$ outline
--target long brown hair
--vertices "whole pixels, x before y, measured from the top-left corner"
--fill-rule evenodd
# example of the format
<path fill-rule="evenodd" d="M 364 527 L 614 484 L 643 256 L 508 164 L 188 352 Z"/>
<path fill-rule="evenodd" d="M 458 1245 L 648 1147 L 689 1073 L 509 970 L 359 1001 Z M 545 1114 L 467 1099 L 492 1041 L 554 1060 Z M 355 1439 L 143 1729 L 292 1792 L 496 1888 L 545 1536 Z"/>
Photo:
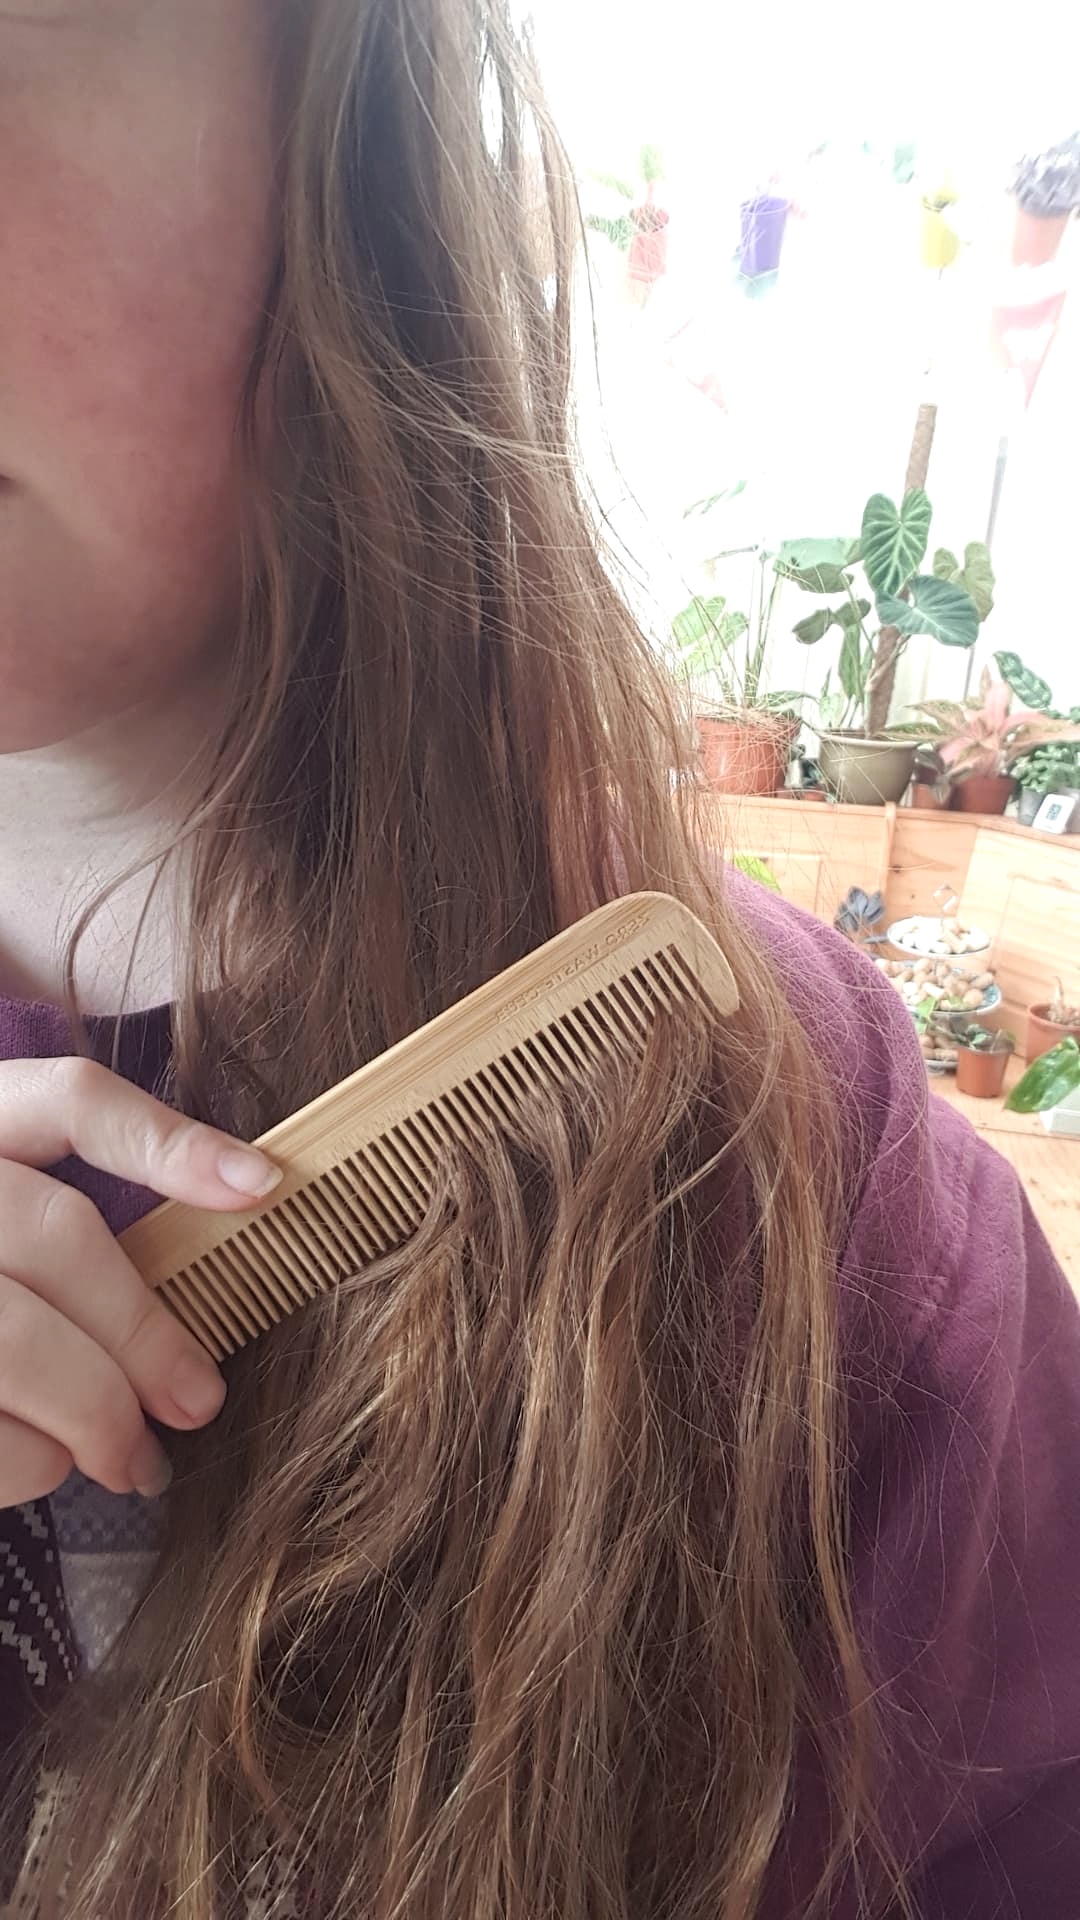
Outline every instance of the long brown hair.
<path fill-rule="evenodd" d="M 227 1412 L 209 1435 L 178 1445 L 171 1537 L 153 1587 L 105 1677 L 81 1686 L 88 1732 L 68 1724 L 62 1757 L 78 1782 L 59 1829 L 71 1866 L 64 1920 L 239 1920 L 276 1859 L 297 1876 L 298 1912 L 341 1920 L 746 1920 L 758 1910 L 787 1813 L 801 1731 L 826 1755 L 835 1817 L 821 1857 L 858 1843 L 865 1751 L 862 1674 L 844 1586 L 843 1449 L 833 1299 L 842 1207 L 830 1090 L 768 967 L 705 862 L 669 772 L 687 757 L 668 680 L 610 581 L 577 481 L 569 419 L 570 272 L 579 230 L 570 178 L 524 45 L 497 0 L 313 0 L 284 10 L 288 73 L 281 251 L 243 416 L 254 507 L 244 610 L 212 773 L 194 819 L 189 977 L 175 1014 L 175 1084 L 186 1105 L 259 1131 L 595 905 L 637 886 L 670 890 L 710 921 L 741 986 L 737 1018 L 659 1027 L 643 1065 L 622 1064 L 576 1105 L 538 1097 L 514 1136 L 450 1167 L 422 1236 L 403 1253 L 287 1324 L 236 1363 Z"/>

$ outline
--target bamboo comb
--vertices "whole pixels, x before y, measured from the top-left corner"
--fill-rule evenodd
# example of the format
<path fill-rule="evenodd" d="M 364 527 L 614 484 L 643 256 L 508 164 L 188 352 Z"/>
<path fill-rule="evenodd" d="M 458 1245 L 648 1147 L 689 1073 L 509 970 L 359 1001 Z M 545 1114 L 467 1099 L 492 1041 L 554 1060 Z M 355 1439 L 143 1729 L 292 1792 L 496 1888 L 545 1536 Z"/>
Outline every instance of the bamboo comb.
<path fill-rule="evenodd" d="M 732 972 L 711 935 L 687 909 L 665 895 L 641 893 L 607 904 L 514 965 L 262 1137 L 258 1143 L 284 1170 L 284 1179 L 255 1213 L 220 1215 L 168 1201 L 128 1230 L 120 1242 L 143 1278 L 219 1361 L 306 1302 L 399 1247 L 418 1230 L 430 1201 L 438 1163 L 456 1143 L 476 1141 L 507 1125 L 530 1089 L 563 1089 L 588 1076 L 605 1057 L 641 1051 L 657 1011 L 704 1004 L 726 1016 L 738 1007 Z"/>

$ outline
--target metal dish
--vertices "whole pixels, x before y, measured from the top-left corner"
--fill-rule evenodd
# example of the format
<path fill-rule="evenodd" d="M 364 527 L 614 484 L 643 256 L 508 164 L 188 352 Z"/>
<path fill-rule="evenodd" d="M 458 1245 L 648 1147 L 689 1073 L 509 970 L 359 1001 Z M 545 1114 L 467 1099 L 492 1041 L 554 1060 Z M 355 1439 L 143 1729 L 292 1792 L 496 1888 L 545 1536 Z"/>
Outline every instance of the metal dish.
<path fill-rule="evenodd" d="M 983 1000 L 978 1006 L 972 1009 L 946 1010 L 934 1015 L 932 1025 L 940 1031 L 945 1031 L 953 1035 L 959 1035 L 969 1025 L 980 1020 L 1000 1006 L 1002 999 L 1001 988 L 996 984 L 987 991 Z"/>

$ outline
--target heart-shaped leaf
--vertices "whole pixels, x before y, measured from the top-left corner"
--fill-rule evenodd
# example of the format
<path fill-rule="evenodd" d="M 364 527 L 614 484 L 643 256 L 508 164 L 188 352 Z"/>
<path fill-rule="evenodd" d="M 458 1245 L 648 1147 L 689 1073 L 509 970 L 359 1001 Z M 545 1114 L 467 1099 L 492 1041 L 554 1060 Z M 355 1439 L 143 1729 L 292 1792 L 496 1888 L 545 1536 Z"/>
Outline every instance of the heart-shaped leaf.
<path fill-rule="evenodd" d="M 834 610 L 833 617 L 837 624 L 846 629 L 856 629 L 870 612 L 870 601 L 860 598 L 853 602 L 849 600 Z"/>
<path fill-rule="evenodd" d="M 801 645 L 813 645 L 820 641 L 831 626 L 835 617 L 832 609 L 822 608 L 800 620 L 793 628 L 794 637 Z"/>
<path fill-rule="evenodd" d="M 955 582 L 961 570 L 960 561 L 949 549 L 939 548 L 934 553 L 931 570 L 936 577 Z"/>
<path fill-rule="evenodd" d="M 926 551 L 932 511 L 928 497 L 922 489 L 913 489 L 905 495 L 899 508 L 884 494 L 871 495 L 864 510 L 860 542 L 862 563 L 877 599 L 898 595 L 918 568 Z"/>
<path fill-rule="evenodd" d="M 1028 669 L 1014 652 L 1003 651 L 994 654 L 994 661 L 1002 678 L 1025 707 L 1040 712 L 1045 712 L 1052 706 L 1052 692 L 1049 684 Z"/>
<path fill-rule="evenodd" d="M 819 593 L 845 592 L 851 582 L 845 570 L 852 562 L 854 543 L 848 539 L 836 538 L 790 540 L 782 543 L 774 561 L 775 570 L 784 578 L 791 581 L 804 591 Z"/>
<path fill-rule="evenodd" d="M 965 548 L 964 565 L 959 577 L 952 582 L 961 586 L 970 594 L 976 606 L 980 621 L 985 621 L 994 605 L 995 578 L 988 549 L 983 542 L 971 542 Z"/>
<path fill-rule="evenodd" d="M 975 603 L 981 624 L 993 609 L 995 581 L 988 548 L 982 542 L 973 542 L 966 545 L 963 566 L 950 550 L 939 548 L 934 555 L 932 571 L 935 576 L 961 587 L 969 593 Z"/>
<path fill-rule="evenodd" d="M 925 634 L 946 645 L 967 648 L 973 646 L 978 636 L 979 620 L 975 603 L 966 591 L 933 575 L 917 575 L 907 582 L 909 599 L 880 596 L 877 602 L 877 614 L 883 625 L 891 626 L 905 636 Z"/>

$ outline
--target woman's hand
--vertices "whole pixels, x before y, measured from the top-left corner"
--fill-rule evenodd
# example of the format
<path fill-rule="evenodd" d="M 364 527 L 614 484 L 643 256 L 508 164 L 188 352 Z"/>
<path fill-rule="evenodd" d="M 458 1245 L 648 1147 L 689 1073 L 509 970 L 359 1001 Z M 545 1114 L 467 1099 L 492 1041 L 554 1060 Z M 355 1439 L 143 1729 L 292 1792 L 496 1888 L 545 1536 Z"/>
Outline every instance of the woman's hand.
<path fill-rule="evenodd" d="M 190 1430 L 213 1420 L 224 1400 L 225 1382 L 207 1352 L 145 1286 L 90 1200 L 39 1170 L 73 1153 L 96 1168 L 186 1203 L 223 1210 L 247 1209 L 275 1185 L 279 1174 L 261 1154 L 210 1128 L 183 1118 L 105 1069 L 82 1058 L 0 1063 L 0 1509 L 44 1496 L 63 1482 L 73 1465 L 115 1493 L 159 1494 L 169 1482 L 169 1463 L 144 1415 L 175 1428 Z"/>

